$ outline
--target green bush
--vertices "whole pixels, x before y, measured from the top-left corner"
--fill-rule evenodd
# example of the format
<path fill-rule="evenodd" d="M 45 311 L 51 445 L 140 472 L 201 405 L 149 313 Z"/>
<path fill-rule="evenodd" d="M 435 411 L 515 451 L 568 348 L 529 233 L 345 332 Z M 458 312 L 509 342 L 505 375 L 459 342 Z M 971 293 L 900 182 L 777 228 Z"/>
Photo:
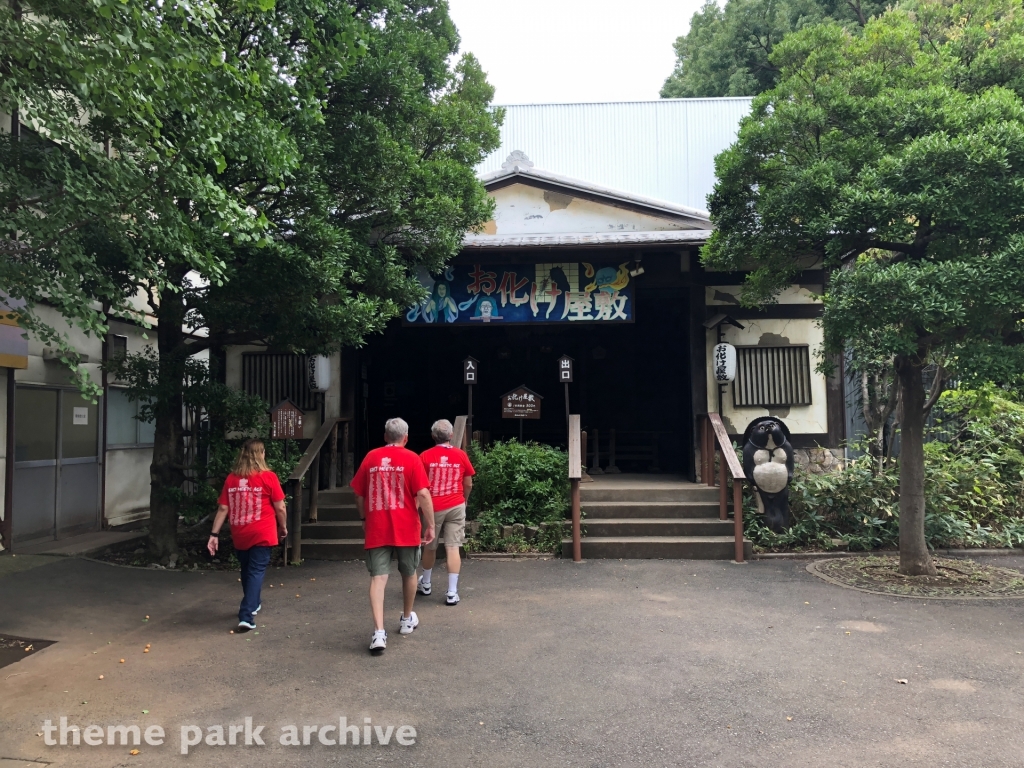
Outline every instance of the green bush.
<path fill-rule="evenodd" d="M 484 449 L 471 447 L 471 457 L 476 473 L 467 519 L 479 521 L 480 529 L 473 546 L 482 550 L 522 551 L 532 548 L 557 552 L 561 547 L 562 525 L 569 510 L 568 455 L 564 452 L 551 446 L 511 441 L 495 443 Z M 501 527 L 518 523 L 528 526 L 545 526 L 531 544 L 521 537 L 502 538 Z"/>
<path fill-rule="evenodd" d="M 931 547 L 1019 546 L 1024 543 L 1024 407 L 1012 395 L 991 385 L 974 390 L 956 390 L 945 393 L 932 435 L 925 447 L 925 473 L 926 537 Z M 837 538 L 854 551 L 896 547 L 898 543 L 899 496 L 898 465 L 879 471 L 870 459 L 850 461 L 842 471 L 819 475 L 797 472 L 790 487 L 792 527 L 779 535 L 769 530 L 757 512 L 752 493 L 744 500 L 745 532 L 760 550 L 829 549 Z"/>

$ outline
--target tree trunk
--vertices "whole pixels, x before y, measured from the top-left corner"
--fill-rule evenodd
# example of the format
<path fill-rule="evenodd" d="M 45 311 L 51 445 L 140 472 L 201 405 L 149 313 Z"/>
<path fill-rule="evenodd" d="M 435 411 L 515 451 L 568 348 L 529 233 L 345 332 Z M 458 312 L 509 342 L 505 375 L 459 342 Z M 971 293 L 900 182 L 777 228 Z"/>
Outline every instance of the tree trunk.
<path fill-rule="evenodd" d="M 900 467 L 899 535 L 900 561 L 899 573 L 906 575 L 936 575 L 936 570 L 927 546 L 925 535 L 924 462 L 923 442 L 925 417 L 923 411 L 925 400 L 922 376 L 922 364 L 913 358 L 901 356 L 896 361 L 900 392 L 901 424 Z"/>
<path fill-rule="evenodd" d="M 185 368 L 188 353 L 182 328 L 185 318 L 185 308 L 180 294 L 165 289 L 156 314 L 158 322 L 157 335 L 159 359 L 159 396 L 155 411 L 155 428 L 153 461 L 151 465 L 151 478 L 149 552 L 154 559 L 166 564 L 170 556 L 178 551 L 176 534 L 185 477 L 182 468 L 184 464 L 183 413 L 183 392 Z M 172 286 L 180 286 L 186 273 L 183 268 L 170 268 L 167 282 Z"/>

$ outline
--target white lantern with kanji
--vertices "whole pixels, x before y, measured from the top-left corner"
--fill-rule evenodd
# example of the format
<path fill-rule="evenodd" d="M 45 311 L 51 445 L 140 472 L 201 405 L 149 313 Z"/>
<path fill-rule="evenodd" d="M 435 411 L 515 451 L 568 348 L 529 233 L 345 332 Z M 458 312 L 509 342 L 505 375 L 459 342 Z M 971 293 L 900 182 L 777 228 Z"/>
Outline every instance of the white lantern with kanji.
<path fill-rule="evenodd" d="M 727 343 L 719 343 L 713 348 L 712 365 L 714 378 L 717 383 L 726 383 L 731 382 L 735 379 L 737 364 L 737 356 L 735 347 Z"/>

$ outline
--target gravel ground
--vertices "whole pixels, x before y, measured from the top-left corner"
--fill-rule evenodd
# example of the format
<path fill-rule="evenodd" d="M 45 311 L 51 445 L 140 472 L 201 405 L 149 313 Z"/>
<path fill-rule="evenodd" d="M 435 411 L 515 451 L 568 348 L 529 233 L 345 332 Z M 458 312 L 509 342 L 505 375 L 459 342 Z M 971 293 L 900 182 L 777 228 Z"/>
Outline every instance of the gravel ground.
<path fill-rule="evenodd" d="M 444 568 L 434 572 L 441 588 L 416 603 L 422 625 L 409 638 L 397 635 L 400 581 L 394 576 L 388 587 L 389 650 L 377 658 L 367 654 L 370 626 L 363 564 L 319 562 L 270 572 L 257 634 L 232 635 L 240 589 L 235 574 L 136 570 L 66 558 L 0 577 L 0 632 L 58 642 L 0 670 L 0 768 L 46 763 L 62 766 L 297 766 L 302 765 L 449 766 L 959 766 L 981 768 L 1024 765 L 1024 600 L 956 601 L 892 598 L 837 588 L 806 573 L 806 561 L 763 560 L 743 566 L 705 561 L 591 561 L 578 565 L 562 560 L 469 561 L 464 566 L 462 604 L 452 609 L 443 605 Z M 379 746 L 323 746 L 281 746 L 281 726 L 336 724 L 341 716 L 349 723 L 416 727 L 416 744 Z M 76 725 L 161 725 L 168 734 L 162 747 L 142 744 L 134 757 L 127 746 L 45 746 L 40 724 L 63 716 Z M 195 746 L 187 757 L 180 755 L 180 728 L 241 724 L 246 716 L 263 727 L 265 746 Z M 993 564 L 1024 570 L 1024 557 L 999 557 Z"/>

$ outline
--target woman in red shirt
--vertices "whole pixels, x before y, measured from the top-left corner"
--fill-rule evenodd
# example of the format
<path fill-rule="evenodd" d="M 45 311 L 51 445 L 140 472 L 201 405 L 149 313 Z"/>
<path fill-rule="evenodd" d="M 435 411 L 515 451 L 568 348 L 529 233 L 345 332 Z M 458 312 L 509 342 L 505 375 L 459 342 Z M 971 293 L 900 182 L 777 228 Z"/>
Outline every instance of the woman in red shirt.
<path fill-rule="evenodd" d="M 251 439 L 244 443 L 221 492 L 208 544 L 211 557 L 217 553 L 219 545 L 219 532 L 227 517 L 240 564 L 243 595 L 239 611 L 238 632 L 246 632 L 255 628 L 255 616 L 262 607 L 260 598 L 263 578 L 270 561 L 271 551 L 287 534 L 284 494 L 277 476 L 267 465 L 263 441 Z"/>

